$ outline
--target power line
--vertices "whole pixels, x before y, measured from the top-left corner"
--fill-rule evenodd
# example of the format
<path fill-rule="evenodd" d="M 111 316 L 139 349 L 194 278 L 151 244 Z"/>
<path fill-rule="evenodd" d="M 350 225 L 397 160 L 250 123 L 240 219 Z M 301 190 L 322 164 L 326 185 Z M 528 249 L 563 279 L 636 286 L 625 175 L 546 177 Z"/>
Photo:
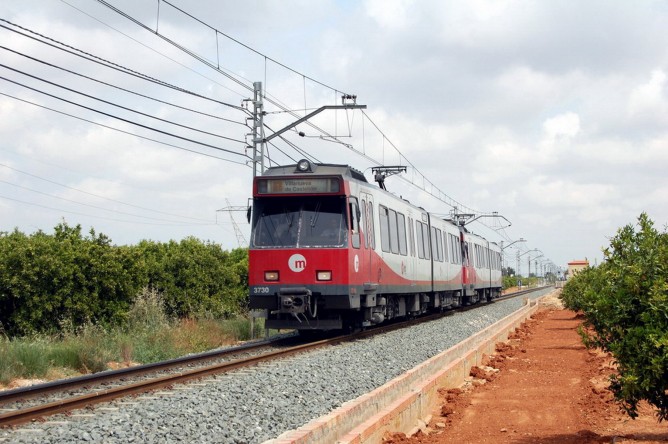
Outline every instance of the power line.
<path fill-rule="evenodd" d="M 178 105 L 125 88 L 91 77 L 39 59 L 4 46 L 0 45 L 0 48 L 31 60 L 53 68 L 58 69 L 63 71 L 112 88 L 166 105 L 201 115 L 239 125 L 246 126 L 243 122 L 233 120 L 196 110 L 186 107 Z"/>
<path fill-rule="evenodd" d="M 202 130 L 185 125 L 165 119 L 160 118 L 155 116 L 105 100 L 59 84 L 8 66 L 0 63 L 0 66 L 15 72 L 65 90 L 118 108 L 156 120 L 173 125 L 187 129 L 204 134 L 243 144 L 245 145 L 245 141 L 239 140 Z M 25 86 L 20 84 L 18 85 Z"/>
<path fill-rule="evenodd" d="M 71 211 L 61 209 L 48 206 L 25 201 L 18 199 L 13 198 L 2 195 L 0 195 L 0 198 L 24 204 L 34 206 L 59 212 L 71 214 L 80 216 L 89 217 L 106 220 L 117 222 L 136 224 L 148 225 L 161 226 L 174 226 L 193 225 L 191 224 L 177 224 L 167 223 L 163 224 L 146 222 L 125 220 L 93 215 Z M 212 223 L 211 226 L 215 225 L 217 224 Z"/>
<path fill-rule="evenodd" d="M 94 55 L 24 27 L 2 18 L 0 20 L 22 30 L 49 41 L 41 40 L 38 38 L 0 24 L 0 27 L 25 37 L 67 53 L 103 66 L 138 78 L 147 81 L 187 94 L 231 108 L 247 112 L 243 107 L 216 100 L 188 90 L 184 88 L 176 86 L 123 66 Z"/>
<path fill-rule="evenodd" d="M 130 207 L 164 215 L 197 221 L 206 222 L 210 222 L 209 220 L 180 215 L 131 204 L 89 192 L 73 187 L 36 175 L 17 169 L 5 164 L 0 163 L 0 166 L 30 177 L 74 191 L 107 201 L 112 202 Z"/>
<path fill-rule="evenodd" d="M 77 116 L 52 108 L 23 99 L 17 97 L 12 95 L 0 92 L 1 95 L 35 106 L 73 118 L 106 128 L 115 131 L 128 135 L 153 142 L 196 154 L 240 165 L 249 166 L 247 163 L 232 160 L 197 151 L 166 142 L 140 135 L 116 128 L 97 122 Z M 250 160 L 250 157 L 244 154 L 244 156 Z"/>
<path fill-rule="evenodd" d="M 0 76 L 1 79 L 39 93 L 78 107 L 112 118 L 152 131 L 203 146 L 243 157 L 247 157 L 245 154 L 239 153 L 217 146 L 202 142 L 155 128 L 108 113 L 83 105 L 29 86 L 2 76 Z M 245 141 L 236 141 L 242 143 L 245 145 Z"/>
<path fill-rule="evenodd" d="M 109 28 L 149 50 L 159 55 L 204 78 L 215 83 L 233 93 L 238 95 L 242 98 L 245 98 L 246 96 L 225 86 L 213 79 L 202 74 L 172 58 L 141 42 L 129 35 L 80 9 L 64 0 L 59 0 L 62 2 L 81 13 L 103 25 Z"/>
<path fill-rule="evenodd" d="M 37 194 L 56 199 L 96 209 L 106 211 L 123 215 L 158 221 L 165 222 L 169 222 L 181 225 L 210 225 L 210 220 L 205 223 L 200 223 L 196 224 L 179 221 L 166 221 L 162 219 L 126 212 L 85 203 L 40 191 L 21 185 L 9 182 L 4 180 L 0 180 L 0 183 L 4 183 L 8 185 L 23 189 Z"/>

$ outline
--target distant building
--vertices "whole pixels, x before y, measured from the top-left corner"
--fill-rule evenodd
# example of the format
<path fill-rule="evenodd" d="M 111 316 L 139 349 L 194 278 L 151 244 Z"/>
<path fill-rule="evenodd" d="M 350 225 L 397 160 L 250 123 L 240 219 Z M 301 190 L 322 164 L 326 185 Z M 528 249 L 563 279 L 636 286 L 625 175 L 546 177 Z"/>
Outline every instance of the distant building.
<path fill-rule="evenodd" d="M 582 270 L 588 267 L 589 267 L 589 263 L 587 259 L 583 260 L 575 260 L 568 263 L 568 280 L 572 277 L 577 273 Z"/>

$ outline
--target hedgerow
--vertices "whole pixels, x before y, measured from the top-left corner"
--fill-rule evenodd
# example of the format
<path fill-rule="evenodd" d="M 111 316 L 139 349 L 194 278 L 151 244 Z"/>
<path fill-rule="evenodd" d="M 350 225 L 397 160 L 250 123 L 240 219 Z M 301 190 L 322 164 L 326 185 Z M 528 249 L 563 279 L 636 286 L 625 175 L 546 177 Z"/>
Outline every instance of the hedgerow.
<path fill-rule="evenodd" d="M 59 332 L 62 325 L 74 327 L 90 324 L 105 326 L 118 326 L 127 322 L 130 308 L 144 287 L 160 291 L 167 315 L 176 318 L 207 316 L 225 318 L 245 311 L 247 296 L 247 249 L 238 249 L 228 252 L 213 242 L 203 242 L 193 238 L 165 243 L 143 241 L 133 246 L 115 246 L 104 234 L 97 234 L 91 229 L 88 235 L 83 235 L 80 226 L 72 227 L 63 222 L 55 227 L 53 235 L 39 231 L 28 236 L 15 229 L 12 233 L 0 232 L 0 332 L 10 337 L 35 334 Z"/>
<path fill-rule="evenodd" d="M 638 231 L 632 224 L 621 228 L 611 240 L 610 246 L 604 250 L 605 262 L 599 267 L 587 269 L 570 279 L 564 288 L 562 296 L 567 307 L 584 313 L 585 320 L 584 327 L 581 331 L 585 344 L 589 347 L 599 347 L 612 353 L 619 371 L 611 377 L 611 389 L 629 415 L 636 418 L 639 401 L 645 400 L 656 407 L 659 420 L 668 419 L 668 234 L 656 230 L 647 215 L 643 212 L 638 219 Z"/>

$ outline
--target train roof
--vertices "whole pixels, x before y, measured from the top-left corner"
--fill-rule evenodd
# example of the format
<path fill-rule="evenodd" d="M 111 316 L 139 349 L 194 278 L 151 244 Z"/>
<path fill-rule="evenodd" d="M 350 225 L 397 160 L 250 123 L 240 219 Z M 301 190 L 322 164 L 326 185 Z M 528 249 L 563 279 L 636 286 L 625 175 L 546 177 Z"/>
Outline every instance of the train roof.
<path fill-rule="evenodd" d="M 369 183 L 362 172 L 347 165 L 331 164 L 310 163 L 310 170 L 306 172 L 298 169 L 298 164 L 278 166 L 268 168 L 261 176 L 284 176 L 309 174 L 326 175 L 340 175 L 344 177 L 348 177 L 360 181 Z"/>

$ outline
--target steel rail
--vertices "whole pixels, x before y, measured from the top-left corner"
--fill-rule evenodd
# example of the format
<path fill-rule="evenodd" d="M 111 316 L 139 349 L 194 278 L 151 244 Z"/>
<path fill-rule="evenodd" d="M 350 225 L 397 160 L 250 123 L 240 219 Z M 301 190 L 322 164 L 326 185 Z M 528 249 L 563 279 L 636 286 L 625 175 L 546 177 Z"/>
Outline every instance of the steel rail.
<path fill-rule="evenodd" d="M 57 380 L 49 382 L 0 392 L 0 406 L 12 401 L 29 399 L 51 393 L 118 380 L 122 378 L 138 376 L 165 370 L 175 367 L 193 364 L 200 362 L 222 358 L 231 355 L 266 348 L 290 339 L 291 337 L 250 343 L 239 346 L 205 352 L 205 353 L 190 355 L 173 359 L 114 370 L 110 370 L 76 377 Z"/>

